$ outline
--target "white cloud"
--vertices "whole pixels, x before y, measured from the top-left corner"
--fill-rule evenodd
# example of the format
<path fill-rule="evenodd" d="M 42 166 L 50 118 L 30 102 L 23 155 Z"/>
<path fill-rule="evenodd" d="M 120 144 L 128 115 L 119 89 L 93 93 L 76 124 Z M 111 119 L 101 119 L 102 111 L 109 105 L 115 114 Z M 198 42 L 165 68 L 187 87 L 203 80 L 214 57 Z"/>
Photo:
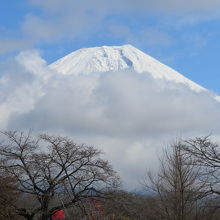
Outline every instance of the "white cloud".
<path fill-rule="evenodd" d="M 37 51 L 29 51 L 20 53 L 16 58 L 11 59 L 6 62 L 0 64 L 1 77 L 0 78 L 0 108 L 1 116 L 0 114 L 1 129 L 5 129 L 7 127 L 8 121 L 13 114 L 20 114 L 25 112 L 29 112 L 34 106 L 36 101 L 44 94 L 43 89 L 44 84 L 46 83 L 49 77 L 50 72 L 47 67 L 45 60 L 41 59 Z"/>
<path fill-rule="evenodd" d="M 0 68 L 5 70 L 0 80 L 0 110 L 1 114 L 0 121 L 1 129 L 33 129 L 37 132 L 42 131 L 73 136 L 76 141 L 94 145 L 106 151 L 106 156 L 120 173 L 126 185 L 130 187 L 137 186 L 137 180 L 149 166 L 155 166 L 155 161 L 162 147 L 177 136 L 184 136 L 205 135 L 213 132 L 216 136 L 220 135 L 219 123 L 220 115 L 220 103 L 211 98 L 212 94 L 207 92 L 195 93 L 186 86 L 162 80 L 155 80 L 148 74 L 138 74 L 133 71 L 101 73 L 96 73 L 89 75 L 60 75 L 49 70 L 45 62 L 35 50 L 22 53 L 17 57 L 7 63 L 1 64 Z"/>

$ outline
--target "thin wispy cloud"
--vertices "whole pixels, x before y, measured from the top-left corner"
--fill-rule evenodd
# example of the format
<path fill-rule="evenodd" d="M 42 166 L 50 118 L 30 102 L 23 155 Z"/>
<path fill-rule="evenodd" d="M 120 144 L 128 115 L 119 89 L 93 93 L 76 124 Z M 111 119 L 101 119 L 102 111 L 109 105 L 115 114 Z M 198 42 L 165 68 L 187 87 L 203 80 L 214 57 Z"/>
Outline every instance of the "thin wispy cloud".
<path fill-rule="evenodd" d="M 0 41 L 0 53 L 2 54 L 13 51 L 18 51 L 24 49 L 35 47 L 42 44 L 55 44 L 64 40 L 68 41 L 72 41 L 87 37 L 91 38 L 101 31 L 109 31 L 103 27 L 109 26 L 109 18 L 114 27 L 112 33 L 115 33 L 118 23 L 118 19 L 113 19 L 114 16 L 125 16 L 129 15 L 135 17 L 138 15 L 143 16 L 149 15 L 149 20 L 154 17 L 162 16 L 162 21 L 168 18 L 172 20 L 172 25 L 176 26 L 197 24 L 201 21 L 209 19 L 219 19 L 220 2 L 216 0 L 210 2 L 198 0 L 191 1 L 161 0 L 150 0 L 146 1 L 142 0 L 134 1 L 128 0 L 116 1 L 96 0 L 92 1 L 86 0 L 80 1 L 42 0 L 29 0 L 28 5 L 31 11 L 25 15 L 18 29 L 19 37 L 9 36 L 3 32 Z M 166 27 L 162 31 L 147 24 L 136 31 L 141 37 L 138 42 L 143 42 L 148 45 L 165 44 L 169 42 L 170 34 Z M 125 29 L 118 31 L 125 43 L 127 39 L 131 44 L 134 37 L 134 33 L 128 35 L 122 36 Z M 168 20 L 164 25 L 169 27 Z M 127 29 L 132 29 L 126 23 Z M 153 36 L 157 36 L 158 35 L 153 41 Z M 11 31 L 9 27 L 9 32 Z"/>

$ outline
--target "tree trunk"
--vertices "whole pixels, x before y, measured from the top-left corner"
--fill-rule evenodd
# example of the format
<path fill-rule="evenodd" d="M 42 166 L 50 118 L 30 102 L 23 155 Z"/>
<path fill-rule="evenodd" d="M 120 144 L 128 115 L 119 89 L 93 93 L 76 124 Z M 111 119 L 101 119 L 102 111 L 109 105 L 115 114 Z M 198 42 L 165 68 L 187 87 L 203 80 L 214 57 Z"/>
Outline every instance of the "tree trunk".
<path fill-rule="evenodd" d="M 25 218 L 27 220 L 33 220 L 34 215 L 30 215 L 26 214 L 28 215 L 19 215 Z"/>
<path fill-rule="evenodd" d="M 49 202 L 51 198 L 47 193 L 46 196 L 45 194 L 42 200 L 41 207 L 41 212 L 42 212 L 41 216 L 41 220 L 48 220 L 48 216 L 49 218 L 48 214 L 48 210 Z"/>
<path fill-rule="evenodd" d="M 26 209 L 19 209 L 21 210 L 17 210 L 17 213 L 18 215 L 23 217 L 28 220 L 33 220 L 35 214 L 34 213 L 30 214 L 28 213 Z"/>
<path fill-rule="evenodd" d="M 41 219 L 42 220 L 48 220 L 48 217 L 50 217 L 46 214 L 42 214 Z"/>

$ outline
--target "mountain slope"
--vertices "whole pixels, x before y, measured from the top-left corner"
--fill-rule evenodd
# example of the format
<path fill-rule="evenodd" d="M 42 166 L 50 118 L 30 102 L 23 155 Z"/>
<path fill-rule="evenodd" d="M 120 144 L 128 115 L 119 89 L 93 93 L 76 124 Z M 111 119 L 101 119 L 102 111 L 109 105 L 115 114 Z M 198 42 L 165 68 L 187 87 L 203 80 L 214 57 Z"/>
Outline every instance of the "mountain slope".
<path fill-rule="evenodd" d="M 183 83 L 187 85 L 192 89 L 196 91 L 201 91 L 205 89 L 193 82 L 171 68 L 161 63 L 155 59 L 130 45 L 125 45 L 123 46 L 108 46 L 89 48 L 84 48 L 76 51 L 66 56 L 51 64 L 50 68 L 62 74 L 67 74 L 65 75 L 74 74 L 76 75 L 81 74 L 89 74 L 95 72 L 100 72 L 117 71 L 132 68 L 135 72 L 140 73 L 146 73 L 150 74 L 155 78 L 164 79 L 175 82 L 179 83 Z"/>

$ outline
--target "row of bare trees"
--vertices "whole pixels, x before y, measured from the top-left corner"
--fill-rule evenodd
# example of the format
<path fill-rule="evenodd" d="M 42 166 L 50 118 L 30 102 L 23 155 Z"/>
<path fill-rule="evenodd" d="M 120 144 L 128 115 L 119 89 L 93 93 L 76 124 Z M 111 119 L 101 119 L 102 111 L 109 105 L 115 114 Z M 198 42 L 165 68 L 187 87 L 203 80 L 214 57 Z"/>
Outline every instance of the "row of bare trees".
<path fill-rule="evenodd" d="M 191 220 L 220 219 L 220 145 L 211 141 L 209 136 L 187 140 L 181 140 L 173 144 L 165 151 L 160 161 L 160 168 L 156 172 L 149 172 L 142 183 L 146 193 L 132 193 L 120 190 L 120 182 L 119 178 L 108 162 L 101 158 L 101 152 L 93 147 L 85 145 L 78 145 L 67 137 L 51 136 L 44 134 L 37 137 L 30 134 L 19 132 L 2 132 L 0 140 L 0 219 L 25 219 L 30 220 L 37 219 L 46 220 L 52 216 L 55 211 L 65 209 L 71 219 L 89 219 L 94 216 L 94 210 L 100 213 L 97 219 L 162 220 Z M 94 206 L 88 215 L 89 206 Z"/>
<path fill-rule="evenodd" d="M 142 181 L 142 185 L 145 190 L 145 194 L 139 194 L 120 191 L 113 196 L 112 200 L 107 202 L 108 205 L 106 209 L 109 213 L 115 212 L 116 219 L 128 219 L 132 220 L 136 219 L 145 220 L 220 220 L 220 144 L 212 142 L 209 136 L 185 140 L 180 140 L 167 148 L 160 159 L 160 168 L 155 172 L 149 171 Z"/>
<path fill-rule="evenodd" d="M 176 220 L 205 219 L 220 219 L 219 211 L 220 205 L 220 145 L 211 141 L 209 137 L 203 137 L 187 140 L 182 140 L 177 142 L 164 152 L 164 154 L 160 161 L 160 170 L 156 173 L 149 172 L 143 183 L 146 190 L 154 194 L 157 199 L 156 205 L 158 209 L 158 214 L 157 219 Z"/>

